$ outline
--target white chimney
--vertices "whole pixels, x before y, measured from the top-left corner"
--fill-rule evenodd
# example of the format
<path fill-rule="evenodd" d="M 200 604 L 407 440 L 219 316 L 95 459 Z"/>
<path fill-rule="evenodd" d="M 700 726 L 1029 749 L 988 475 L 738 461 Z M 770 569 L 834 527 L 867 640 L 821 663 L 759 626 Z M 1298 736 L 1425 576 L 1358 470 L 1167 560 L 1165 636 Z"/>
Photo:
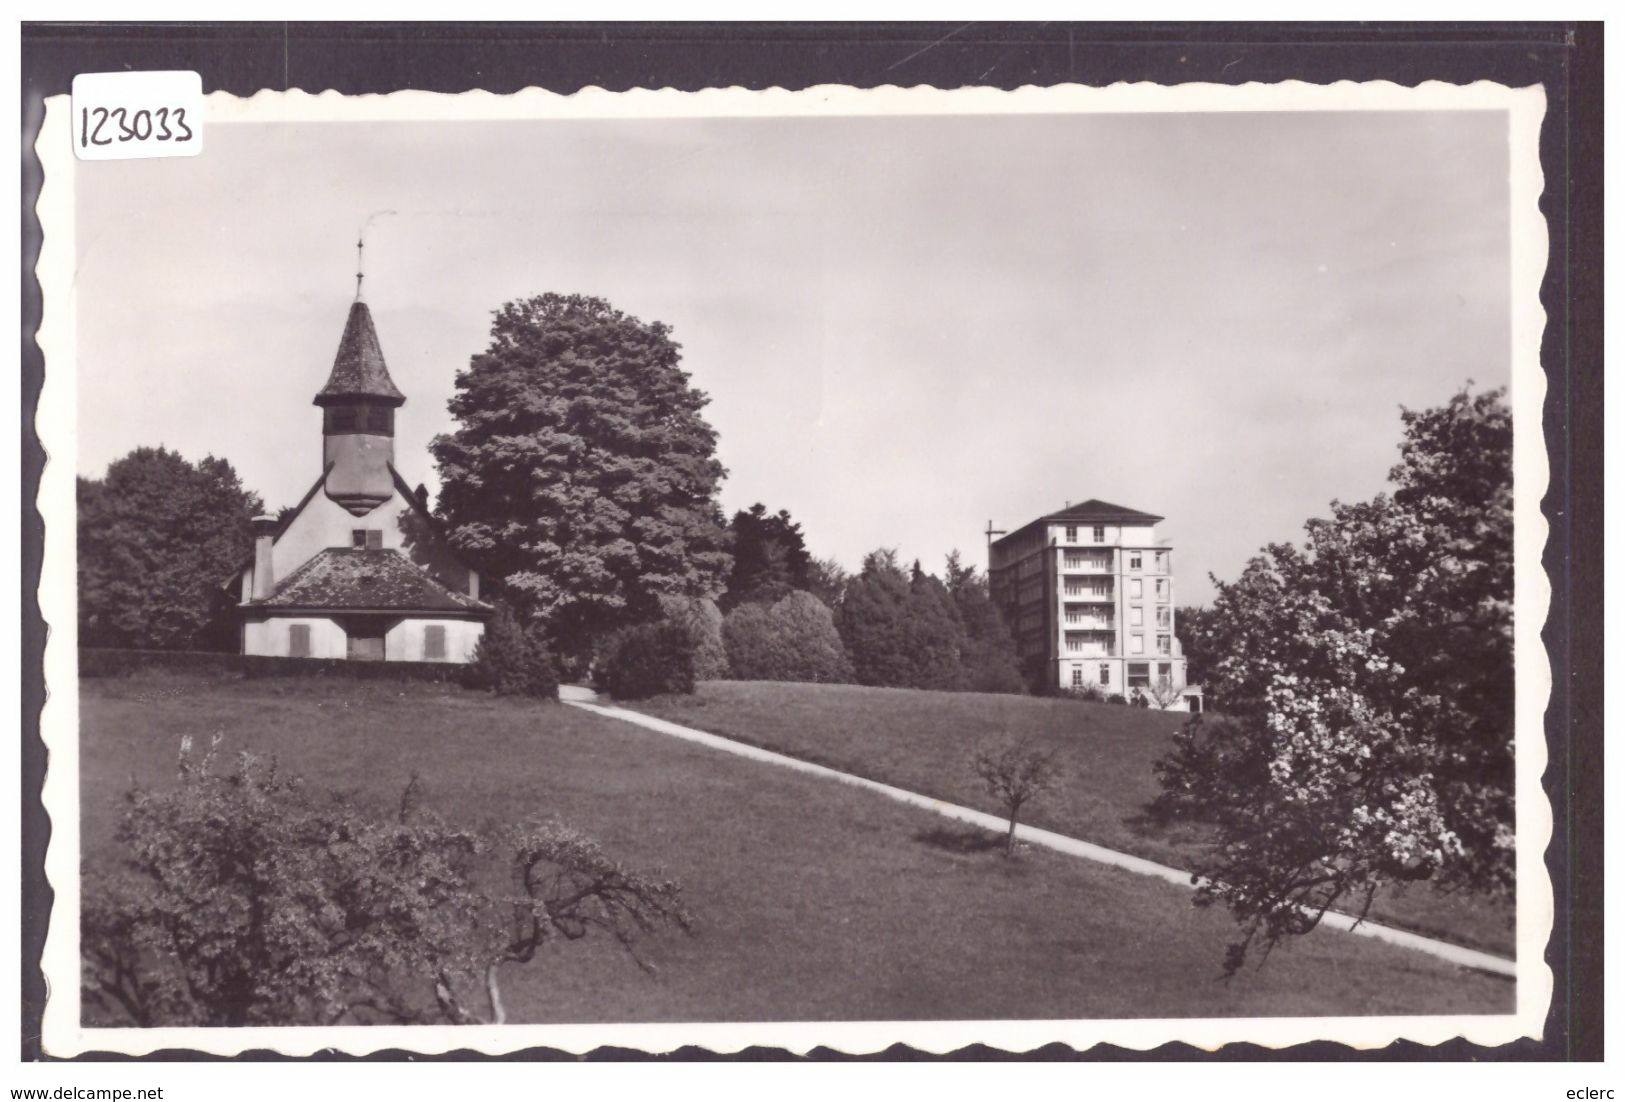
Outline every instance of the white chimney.
<path fill-rule="evenodd" d="M 251 529 L 255 538 L 255 548 L 252 579 L 251 599 L 257 601 L 264 600 L 271 595 L 275 582 L 273 559 L 273 543 L 277 521 L 275 517 L 268 515 L 260 515 L 251 519 Z"/>

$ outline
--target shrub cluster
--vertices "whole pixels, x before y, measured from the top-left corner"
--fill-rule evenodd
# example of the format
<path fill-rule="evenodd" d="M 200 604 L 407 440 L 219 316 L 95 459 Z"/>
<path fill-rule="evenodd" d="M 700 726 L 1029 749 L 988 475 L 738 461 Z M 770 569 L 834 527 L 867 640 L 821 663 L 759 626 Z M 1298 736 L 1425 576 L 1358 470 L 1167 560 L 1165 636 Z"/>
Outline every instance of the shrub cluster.
<path fill-rule="evenodd" d="M 692 694 L 695 687 L 695 638 L 686 625 L 669 620 L 661 620 L 620 629 L 607 639 L 594 666 L 594 687 L 618 699 L 633 700 L 664 694 Z"/>
<path fill-rule="evenodd" d="M 694 648 L 694 674 L 697 681 L 726 679 L 729 675 L 729 659 L 723 640 L 724 618 L 716 601 L 710 598 L 662 596 L 659 602 L 664 619 L 684 627 L 690 634 Z"/>
<path fill-rule="evenodd" d="M 558 678 L 546 640 L 539 627 L 533 625 L 528 631 L 508 606 L 499 604 L 475 650 L 474 659 L 466 668 L 464 682 L 467 687 L 486 690 L 501 695 L 519 695 L 558 699 Z"/>
<path fill-rule="evenodd" d="M 734 677 L 743 680 L 759 680 L 834 683 L 850 681 L 853 673 L 830 610 L 811 593 L 795 590 L 773 604 L 743 603 L 730 612 L 721 626 L 728 662 Z"/>
<path fill-rule="evenodd" d="M 531 962 L 548 942 L 569 943 L 595 929 L 636 957 L 635 940 L 662 927 L 690 927 L 679 884 L 619 865 L 590 839 L 558 821 L 538 820 L 474 829 L 448 823 L 426 808 L 416 775 L 388 814 L 358 805 L 352 794 L 316 790 L 245 753 L 230 768 L 214 768 L 220 735 L 199 755 L 183 740 L 177 785 L 132 790 L 118 835 L 120 861 L 101 860 L 87 868 L 81 948 L 88 1017 L 94 1024 L 227 1026 L 405 1023 L 502 1023 L 500 970 Z"/>

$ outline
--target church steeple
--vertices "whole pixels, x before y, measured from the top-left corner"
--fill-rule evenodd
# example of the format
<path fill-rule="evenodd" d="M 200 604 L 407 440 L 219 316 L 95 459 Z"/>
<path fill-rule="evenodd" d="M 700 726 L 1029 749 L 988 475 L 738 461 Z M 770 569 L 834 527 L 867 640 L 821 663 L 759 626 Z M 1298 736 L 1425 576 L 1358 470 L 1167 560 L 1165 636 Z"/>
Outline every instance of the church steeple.
<path fill-rule="evenodd" d="M 350 400 L 371 400 L 398 406 L 405 402 L 405 397 L 394 384 L 389 374 L 370 311 L 366 303 L 358 298 L 352 305 L 329 378 L 315 398 L 315 404 L 325 407 Z"/>
<path fill-rule="evenodd" d="M 323 463 L 328 472 L 323 486 L 328 496 L 356 516 L 363 516 L 395 496 L 392 473 L 394 413 L 406 400 L 390 377 L 370 311 L 359 298 L 352 304 L 329 378 L 313 402 L 323 408 Z"/>

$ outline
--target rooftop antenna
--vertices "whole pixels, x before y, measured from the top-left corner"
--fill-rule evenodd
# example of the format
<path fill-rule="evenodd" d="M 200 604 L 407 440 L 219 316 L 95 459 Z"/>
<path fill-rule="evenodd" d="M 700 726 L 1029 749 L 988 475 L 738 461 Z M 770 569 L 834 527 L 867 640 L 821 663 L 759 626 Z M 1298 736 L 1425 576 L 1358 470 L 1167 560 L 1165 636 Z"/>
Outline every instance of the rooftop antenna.
<path fill-rule="evenodd" d="M 995 536 L 1001 536 L 1007 534 L 1007 530 L 999 530 L 994 528 L 992 520 L 989 519 L 985 533 L 987 540 L 987 550 L 989 567 L 991 567 L 991 545 Z"/>

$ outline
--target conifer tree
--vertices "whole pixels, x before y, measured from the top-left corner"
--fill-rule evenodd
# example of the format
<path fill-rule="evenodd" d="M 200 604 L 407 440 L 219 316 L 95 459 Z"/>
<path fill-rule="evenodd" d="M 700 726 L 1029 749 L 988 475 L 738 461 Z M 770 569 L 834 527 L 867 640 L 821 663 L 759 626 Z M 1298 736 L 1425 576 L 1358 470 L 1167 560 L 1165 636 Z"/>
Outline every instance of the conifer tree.
<path fill-rule="evenodd" d="M 723 604 L 727 609 L 747 600 L 772 604 L 793 590 L 807 588 L 811 559 L 806 549 L 801 526 L 793 521 L 786 509 L 770 515 L 763 504 L 757 503 L 748 510 L 737 511 L 731 521 L 733 566 Z"/>
<path fill-rule="evenodd" d="M 945 585 L 956 607 L 965 635 L 962 657 L 962 686 L 969 691 L 1019 694 L 1027 691 L 1021 674 L 1015 644 L 1001 613 L 990 597 L 986 576 L 972 567 L 963 564 L 956 549 L 947 556 Z"/>

